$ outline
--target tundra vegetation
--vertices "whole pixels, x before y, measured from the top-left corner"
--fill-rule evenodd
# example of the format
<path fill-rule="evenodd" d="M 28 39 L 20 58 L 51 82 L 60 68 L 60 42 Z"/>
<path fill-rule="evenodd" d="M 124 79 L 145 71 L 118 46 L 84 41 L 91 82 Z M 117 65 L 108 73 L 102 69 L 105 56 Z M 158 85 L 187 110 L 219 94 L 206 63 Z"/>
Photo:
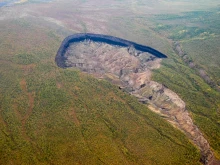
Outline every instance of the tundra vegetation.
<path fill-rule="evenodd" d="M 72 3 L 64 0 L 47 3 L 32 3 L 31 1 L 13 6 L 0 8 L 0 130 L 0 164 L 74 164 L 124 164 L 199 164 L 200 155 L 199 151 L 182 132 L 175 128 L 158 115 L 150 111 L 146 106 L 141 104 L 133 97 L 120 90 L 115 86 L 106 81 L 97 79 L 74 68 L 63 69 L 57 67 L 54 60 L 58 49 L 62 41 L 66 36 L 78 32 L 86 32 L 107 34 L 136 42 L 144 45 L 148 45 L 166 54 L 168 58 L 162 61 L 160 69 L 154 70 L 152 77 L 154 81 L 158 81 L 174 91 L 185 101 L 186 107 L 195 123 L 203 133 L 211 146 L 216 158 L 220 160 L 220 94 L 218 90 L 220 77 L 219 64 L 219 12 L 218 1 L 205 1 L 201 4 L 197 1 L 192 2 L 182 1 L 139 1 L 123 0 L 110 2 L 98 0 L 90 1 L 73 0 Z M 180 56 L 175 46 L 177 41 L 185 56 Z M 210 78 L 211 84 L 204 79 L 204 74 Z M 193 63 L 196 67 L 190 67 L 189 62 Z"/>

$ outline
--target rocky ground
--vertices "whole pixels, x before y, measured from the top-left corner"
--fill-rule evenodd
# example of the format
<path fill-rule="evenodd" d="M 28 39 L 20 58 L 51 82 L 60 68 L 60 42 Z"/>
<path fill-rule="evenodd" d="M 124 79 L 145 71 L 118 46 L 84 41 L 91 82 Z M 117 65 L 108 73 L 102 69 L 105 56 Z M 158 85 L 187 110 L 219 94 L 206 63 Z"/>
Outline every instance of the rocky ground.
<path fill-rule="evenodd" d="M 201 161 L 205 164 L 212 164 L 214 157 L 209 145 L 209 144 L 198 128 L 193 122 L 187 110 L 186 110 L 184 101 L 175 93 L 163 85 L 151 80 L 151 70 L 159 68 L 160 66 L 161 59 L 157 58 L 149 53 L 137 51 L 132 47 L 124 47 L 114 46 L 103 43 L 94 42 L 89 40 L 83 41 L 85 42 L 74 43 L 68 48 L 65 54 L 66 59 L 66 65 L 69 67 L 76 67 L 85 72 L 92 74 L 98 78 L 103 78 L 117 85 L 125 91 L 137 97 L 139 101 L 145 104 L 153 111 L 159 114 L 177 128 L 184 132 L 201 150 Z"/>

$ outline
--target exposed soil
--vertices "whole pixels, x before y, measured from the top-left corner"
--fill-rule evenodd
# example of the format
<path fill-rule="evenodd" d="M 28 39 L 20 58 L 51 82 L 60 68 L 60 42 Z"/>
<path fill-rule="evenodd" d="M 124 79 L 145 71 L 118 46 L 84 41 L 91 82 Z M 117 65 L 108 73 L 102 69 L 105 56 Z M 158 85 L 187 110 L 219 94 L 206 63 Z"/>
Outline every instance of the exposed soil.
<path fill-rule="evenodd" d="M 119 86 L 123 90 L 137 97 L 139 101 L 145 104 L 153 111 L 161 115 L 175 127 L 184 132 L 188 137 L 201 151 L 201 162 L 205 164 L 214 164 L 215 160 L 209 144 L 198 128 L 193 122 L 188 112 L 185 108 L 185 102 L 175 93 L 163 85 L 151 80 L 151 70 L 159 68 L 160 66 L 161 59 L 147 52 L 140 51 L 131 46 L 129 47 L 120 46 L 108 44 L 101 42 L 95 42 L 88 39 L 83 41 L 71 43 L 65 51 L 62 58 L 64 60 L 62 64 L 66 67 L 74 67 L 78 68 L 82 71 L 92 74 L 97 77 L 105 79 Z M 73 112 L 74 121 L 78 126 L 79 122 Z"/>
<path fill-rule="evenodd" d="M 62 88 L 63 85 L 61 84 L 63 83 L 57 82 L 56 85 L 58 89 Z"/>
<path fill-rule="evenodd" d="M 141 45 L 134 42 L 123 39 L 116 37 L 107 35 L 88 33 L 79 33 L 77 34 L 71 35 L 65 38 L 62 43 L 57 53 L 55 60 L 58 66 L 64 68 L 69 67 L 69 65 L 66 65 L 65 60 L 66 62 L 66 56 L 65 56 L 67 49 L 71 44 L 86 40 L 92 41 L 100 43 L 104 43 L 116 46 L 116 47 L 121 46 L 119 47 L 124 47 L 129 49 L 128 52 L 131 53 L 132 53 L 135 49 L 137 54 L 134 55 L 138 57 L 140 52 L 144 53 L 145 52 L 149 53 L 153 55 L 153 59 L 155 57 L 162 58 L 166 58 L 168 57 L 164 54 L 160 52 L 155 49 L 148 46 Z M 81 65 L 80 63 L 79 61 L 79 65 Z"/>

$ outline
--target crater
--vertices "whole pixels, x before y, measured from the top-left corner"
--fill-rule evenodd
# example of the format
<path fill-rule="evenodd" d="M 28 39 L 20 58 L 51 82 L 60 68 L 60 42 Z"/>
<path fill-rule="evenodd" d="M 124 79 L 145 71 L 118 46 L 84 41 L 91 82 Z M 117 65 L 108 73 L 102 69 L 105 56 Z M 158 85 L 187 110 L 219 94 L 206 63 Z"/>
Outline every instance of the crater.
<path fill-rule="evenodd" d="M 135 56 L 139 56 L 141 52 L 144 52 L 152 54 L 154 56 L 151 58 L 156 58 L 154 57 L 161 58 L 166 58 L 167 56 L 160 52 L 150 47 L 138 44 L 134 42 L 111 36 L 98 34 L 84 33 L 78 33 L 80 34 L 76 34 L 66 37 L 68 38 L 65 38 L 61 45 L 59 49 L 55 60 L 58 66 L 64 68 L 69 67 L 66 63 L 67 59 L 66 58 L 66 53 L 69 49 L 72 44 L 77 43 L 84 41 L 92 41 L 96 43 L 100 43 L 110 45 L 116 48 L 127 48 L 128 51 L 129 49 L 129 53 L 132 53 L 132 50 L 135 54 Z M 90 42 L 87 42 L 87 46 L 88 44 Z"/>
<path fill-rule="evenodd" d="M 201 151 L 201 162 L 204 164 L 209 164 L 214 158 L 214 156 L 207 141 L 196 125 L 195 126 L 188 112 L 185 107 L 185 102 L 174 92 L 162 84 L 151 80 L 151 69 L 158 69 L 162 58 L 167 58 L 167 56 L 160 52 L 150 47 L 141 45 L 130 41 L 111 36 L 96 34 L 81 33 L 67 37 L 62 43 L 59 49 L 55 60 L 58 66 L 62 68 L 74 67 L 79 69 L 84 72 L 91 74 L 95 77 L 105 79 L 116 85 L 121 89 L 136 97 L 139 101 L 147 105 L 149 109 L 157 113 L 158 113 L 174 126 L 184 132 L 188 137 Z"/>
<path fill-rule="evenodd" d="M 155 69 L 160 67 L 161 58 L 166 58 L 166 56 L 160 52 L 150 47 L 141 45 L 136 43 L 115 37 L 111 36 L 96 34 L 84 34 L 76 34 L 68 37 L 63 41 L 59 50 L 56 57 L 56 62 L 59 67 L 65 68 L 70 67 L 74 67 L 78 68 L 82 71 L 93 74 L 97 77 L 106 79 L 119 86 L 129 92 L 145 87 L 146 85 L 145 83 L 149 81 L 151 74 L 150 70 Z"/>

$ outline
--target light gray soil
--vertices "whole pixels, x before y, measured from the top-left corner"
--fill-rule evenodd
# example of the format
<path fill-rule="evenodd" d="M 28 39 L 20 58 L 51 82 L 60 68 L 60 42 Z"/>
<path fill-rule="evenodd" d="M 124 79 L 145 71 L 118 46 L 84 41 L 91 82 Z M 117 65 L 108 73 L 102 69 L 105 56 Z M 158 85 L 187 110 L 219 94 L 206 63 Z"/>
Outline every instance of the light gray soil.
<path fill-rule="evenodd" d="M 125 91 L 137 97 L 139 101 L 147 105 L 153 111 L 159 114 L 172 124 L 174 126 L 184 132 L 188 137 L 201 151 L 201 161 L 205 164 L 210 164 L 214 158 L 213 154 L 207 141 L 196 125 L 193 122 L 187 110 L 186 110 L 184 101 L 175 93 L 163 85 L 151 80 L 151 70 L 159 68 L 161 60 L 148 53 L 138 51 L 131 47 L 130 48 L 115 46 L 103 43 L 94 42 L 87 39 L 86 41 L 72 44 L 65 53 L 66 61 L 66 65 L 69 67 L 76 67 L 85 72 L 92 74 L 97 77 L 106 79 L 115 84 Z"/>

